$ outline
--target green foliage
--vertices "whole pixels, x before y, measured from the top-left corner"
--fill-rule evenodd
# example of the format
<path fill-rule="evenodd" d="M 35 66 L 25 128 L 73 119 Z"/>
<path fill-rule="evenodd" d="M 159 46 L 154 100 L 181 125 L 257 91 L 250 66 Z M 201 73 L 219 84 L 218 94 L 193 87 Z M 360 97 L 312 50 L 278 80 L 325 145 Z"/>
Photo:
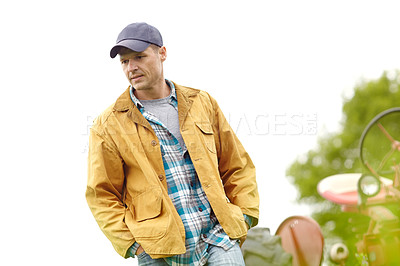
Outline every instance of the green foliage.
<path fill-rule="evenodd" d="M 368 224 L 368 218 L 356 213 L 345 213 L 341 211 L 339 206 L 328 202 L 319 195 L 316 188 L 319 181 L 328 176 L 343 173 L 357 173 L 362 171 L 358 155 L 359 151 L 358 147 L 361 134 L 370 120 L 383 111 L 390 108 L 400 106 L 400 76 L 399 72 L 389 74 L 385 72 L 379 79 L 370 81 L 361 81 L 354 89 L 354 95 L 348 99 L 344 99 L 343 116 L 341 123 L 342 132 L 329 133 L 319 138 L 316 148 L 307 152 L 305 156 L 298 159 L 287 169 L 287 175 L 289 179 L 298 190 L 298 201 L 311 205 L 313 209 L 313 217 L 320 225 L 323 231 L 326 243 L 331 243 L 333 239 L 340 239 L 348 246 L 351 256 L 348 261 L 348 265 L 359 265 L 355 256 L 355 244 L 359 235 L 365 231 Z M 330 245 L 325 247 L 329 249 Z"/>

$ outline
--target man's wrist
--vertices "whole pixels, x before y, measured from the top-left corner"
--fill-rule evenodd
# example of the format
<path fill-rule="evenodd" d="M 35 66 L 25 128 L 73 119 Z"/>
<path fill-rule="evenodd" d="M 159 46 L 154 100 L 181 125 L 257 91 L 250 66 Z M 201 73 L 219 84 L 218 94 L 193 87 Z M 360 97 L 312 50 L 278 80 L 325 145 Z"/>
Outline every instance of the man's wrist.
<path fill-rule="evenodd" d="M 140 244 L 136 242 L 128 249 L 128 253 L 129 257 L 130 257 L 134 258 L 137 251 L 140 246 Z"/>
<path fill-rule="evenodd" d="M 249 230 L 251 227 L 252 227 L 254 218 L 245 214 L 243 214 L 245 221 L 248 227 Z"/>

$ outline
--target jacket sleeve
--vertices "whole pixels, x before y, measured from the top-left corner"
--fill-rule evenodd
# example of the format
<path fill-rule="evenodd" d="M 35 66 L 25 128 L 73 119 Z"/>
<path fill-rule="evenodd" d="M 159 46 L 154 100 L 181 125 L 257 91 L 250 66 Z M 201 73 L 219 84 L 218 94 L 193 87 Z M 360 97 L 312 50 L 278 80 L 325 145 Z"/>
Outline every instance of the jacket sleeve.
<path fill-rule="evenodd" d="M 229 124 L 217 103 L 210 95 L 212 106 L 213 104 L 214 121 L 212 121 L 219 165 L 219 171 L 224 186 L 225 192 L 231 203 L 239 206 L 244 214 L 253 217 L 252 227 L 253 226 L 257 225 L 259 214 L 259 197 L 256 179 L 256 174 L 255 167 L 249 155 L 244 148 Z"/>
<path fill-rule="evenodd" d="M 101 230 L 111 242 L 114 248 L 119 254 L 125 258 L 129 257 L 128 250 L 135 241 L 133 236 L 127 227 L 124 221 L 125 213 L 125 206 L 123 202 L 123 193 L 125 177 L 123 167 L 123 162 L 117 150 L 110 144 L 97 132 L 92 128 L 90 133 L 89 142 L 88 167 L 88 178 L 86 194 L 87 203 Z"/>

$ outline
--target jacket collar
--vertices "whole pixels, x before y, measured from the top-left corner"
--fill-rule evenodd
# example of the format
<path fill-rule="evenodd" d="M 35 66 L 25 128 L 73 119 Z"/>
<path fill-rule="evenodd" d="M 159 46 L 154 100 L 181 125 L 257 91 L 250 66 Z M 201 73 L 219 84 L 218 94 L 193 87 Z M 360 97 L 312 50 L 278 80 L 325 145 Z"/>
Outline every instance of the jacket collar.
<path fill-rule="evenodd" d="M 114 105 L 114 110 L 118 112 L 128 112 L 128 115 L 132 118 L 134 122 L 145 126 L 151 128 L 151 127 L 147 120 L 146 120 L 132 101 L 130 97 L 130 86 L 125 91 L 117 100 Z M 189 98 L 196 96 L 200 91 L 200 90 L 195 89 L 178 85 L 173 82 L 174 86 L 175 86 L 178 104 L 178 113 L 180 125 L 182 125 L 189 111 L 192 104 L 193 100 Z"/>
<path fill-rule="evenodd" d="M 196 96 L 200 91 L 200 90 L 195 89 L 178 85 L 174 83 L 176 90 L 178 105 L 178 113 L 179 125 L 181 129 L 183 125 L 189 111 L 192 105 L 193 101 L 191 98 Z"/>
<path fill-rule="evenodd" d="M 128 87 L 123 94 L 119 97 L 115 103 L 113 108 L 115 111 L 124 112 L 134 107 L 134 105 L 130 98 L 130 94 L 129 93 L 130 87 Z"/>

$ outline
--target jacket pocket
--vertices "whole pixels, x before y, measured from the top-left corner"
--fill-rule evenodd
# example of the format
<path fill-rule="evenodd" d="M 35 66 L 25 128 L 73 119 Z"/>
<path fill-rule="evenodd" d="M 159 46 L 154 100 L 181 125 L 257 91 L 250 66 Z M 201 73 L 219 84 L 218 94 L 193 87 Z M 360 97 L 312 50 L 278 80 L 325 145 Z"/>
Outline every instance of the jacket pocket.
<path fill-rule="evenodd" d="M 152 190 L 149 190 L 142 193 L 134 198 L 132 203 L 132 207 L 135 219 L 135 220 L 139 222 L 157 217 L 161 213 L 162 203 L 162 199 L 161 195 L 156 195 L 156 191 Z"/>
<path fill-rule="evenodd" d="M 233 204 L 229 202 L 227 203 L 230 214 L 230 228 L 227 233 L 231 238 L 238 238 L 242 237 L 247 234 L 247 226 L 245 221 L 244 216 L 239 206 Z"/>
<path fill-rule="evenodd" d="M 134 197 L 130 206 L 130 215 L 126 215 L 126 223 L 135 238 L 139 243 L 143 240 L 148 239 L 160 239 L 166 234 L 169 223 L 169 214 L 163 208 L 163 202 L 161 189 L 153 187 Z"/>
<path fill-rule="evenodd" d="M 207 122 L 195 122 L 196 126 L 199 128 L 202 133 L 201 135 L 204 144 L 210 152 L 215 153 L 216 153 L 216 150 L 214 136 L 214 132 L 213 132 L 211 124 Z"/>

